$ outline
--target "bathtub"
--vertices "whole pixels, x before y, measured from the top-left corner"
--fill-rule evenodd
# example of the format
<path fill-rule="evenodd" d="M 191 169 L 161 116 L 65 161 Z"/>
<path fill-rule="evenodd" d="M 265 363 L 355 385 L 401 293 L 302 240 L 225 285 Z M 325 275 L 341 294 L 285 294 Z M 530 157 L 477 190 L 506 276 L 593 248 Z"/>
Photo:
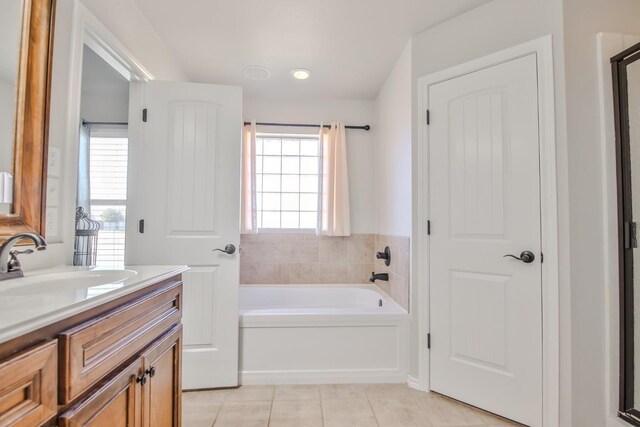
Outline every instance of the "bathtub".
<path fill-rule="evenodd" d="M 240 320 L 240 350 L 239 367 L 241 384 L 384 383 L 403 383 L 407 382 L 408 347 L 408 313 L 374 285 L 251 285 L 240 287 L 239 298 Z"/>

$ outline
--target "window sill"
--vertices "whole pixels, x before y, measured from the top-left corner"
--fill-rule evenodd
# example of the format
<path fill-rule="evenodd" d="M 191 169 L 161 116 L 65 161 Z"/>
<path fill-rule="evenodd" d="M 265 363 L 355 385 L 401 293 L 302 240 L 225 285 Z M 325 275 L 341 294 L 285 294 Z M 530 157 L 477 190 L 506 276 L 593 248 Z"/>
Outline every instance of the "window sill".
<path fill-rule="evenodd" d="M 316 228 L 295 229 L 263 228 L 259 228 L 257 234 L 316 234 Z"/>

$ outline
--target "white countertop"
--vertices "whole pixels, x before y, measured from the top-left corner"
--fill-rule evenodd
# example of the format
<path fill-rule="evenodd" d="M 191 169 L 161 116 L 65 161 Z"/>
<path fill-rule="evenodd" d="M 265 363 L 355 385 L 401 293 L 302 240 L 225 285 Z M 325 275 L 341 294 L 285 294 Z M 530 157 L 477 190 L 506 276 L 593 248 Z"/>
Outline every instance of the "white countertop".
<path fill-rule="evenodd" d="M 65 266 L 34 271 L 26 273 L 24 278 L 0 281 L 0 343 L 7 341 L 139 290 L 165 279 L 187 271 L 188 266 L 164 266 L 138 265 L 136 266 L 125 266 L 119 269 L 107 269 Z M 105 284 L 99 279 L 110 274 L 119 279 Z"/>

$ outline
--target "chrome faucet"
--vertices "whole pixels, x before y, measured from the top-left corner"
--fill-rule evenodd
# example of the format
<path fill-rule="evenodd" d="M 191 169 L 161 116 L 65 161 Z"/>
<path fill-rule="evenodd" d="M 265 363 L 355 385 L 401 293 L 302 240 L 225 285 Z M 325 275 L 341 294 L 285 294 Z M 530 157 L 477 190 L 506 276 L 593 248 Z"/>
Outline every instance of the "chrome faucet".
<path fill-rule="evenodd" d="M 11 237 L 0 246 L 0 281 L 15 278 L 23 277 L 23 272 L 17 256 L 21 254 L 30 254 L 34 252 L 32 249 L 28 249 L 21 251 L 11 249 L 22 239 L 29 239 L 33 241 L 38 252 L 46 249 L 47 244 L 44 238 L 38 234 L 34 233 L 20 233 Z"/>

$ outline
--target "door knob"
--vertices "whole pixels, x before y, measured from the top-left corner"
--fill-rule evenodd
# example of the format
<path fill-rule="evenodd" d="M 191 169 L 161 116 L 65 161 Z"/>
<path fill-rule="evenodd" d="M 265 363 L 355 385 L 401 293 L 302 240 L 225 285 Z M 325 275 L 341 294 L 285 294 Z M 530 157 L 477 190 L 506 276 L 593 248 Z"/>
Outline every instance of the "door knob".
<path fill-rule="evenodd" d="M 523 251 L 520 255 L 519 257 L 509 254 L 508 254 L 503 257 L 510 257 L 528 264 L 528 263 L 532 263 L 535 259 L 535 255 L 530 251 Z"/>
<path fill-rule="evenodd" d="M 222 249 L 218 248 L 213 250 L 215 253 L 215 251 L 219 251 L 227 254 L 230 255 L 234 254 L 236 250 L 236 247 L 232 244 L 227 244 L 224 249 Z"/>

